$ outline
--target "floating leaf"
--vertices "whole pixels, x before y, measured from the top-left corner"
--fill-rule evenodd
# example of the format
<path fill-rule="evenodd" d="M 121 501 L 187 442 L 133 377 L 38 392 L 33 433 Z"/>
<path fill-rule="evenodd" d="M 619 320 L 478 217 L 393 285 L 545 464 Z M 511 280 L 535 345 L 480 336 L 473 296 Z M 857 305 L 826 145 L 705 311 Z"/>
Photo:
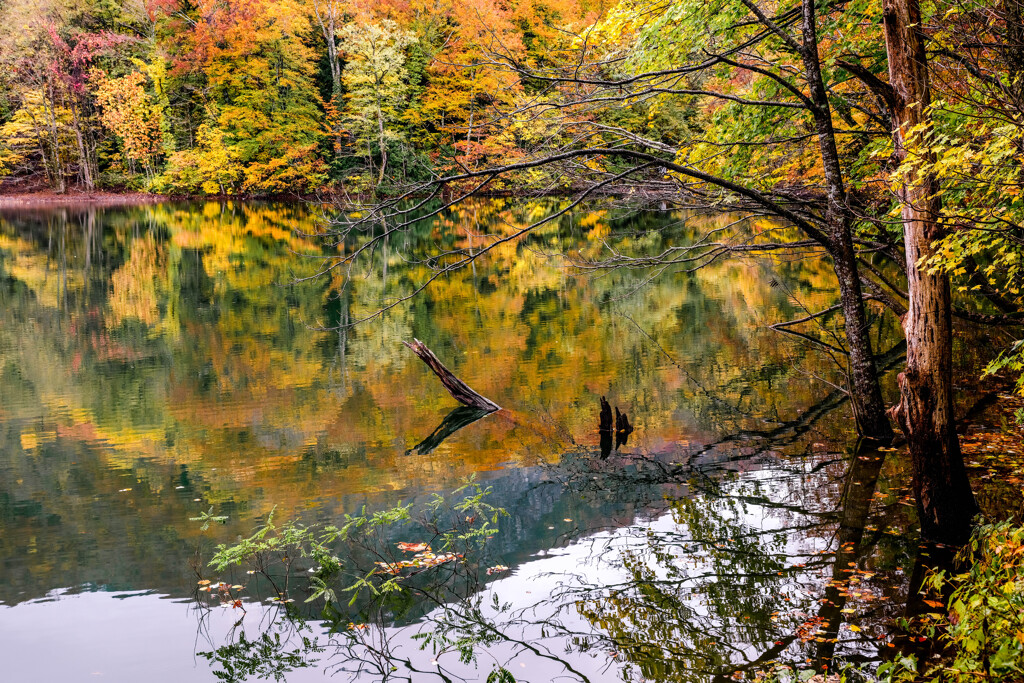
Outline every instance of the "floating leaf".
<path fill-rule="evenodd" d="M 407 552 L 412 552 L 417 553 L 429 550 L 429 545 L 426 543 L 420 543 L 398 542 L 397 547 L 401 550 Z"/>

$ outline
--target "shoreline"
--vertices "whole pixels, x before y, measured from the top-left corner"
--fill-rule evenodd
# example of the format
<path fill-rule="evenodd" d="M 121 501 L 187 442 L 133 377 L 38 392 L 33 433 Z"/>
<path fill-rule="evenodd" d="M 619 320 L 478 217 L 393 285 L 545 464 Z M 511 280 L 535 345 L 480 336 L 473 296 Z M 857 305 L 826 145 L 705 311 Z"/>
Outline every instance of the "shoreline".
<path fill-rule="evenodd" d="M 0 194 L 0 209 L 9 208 L 29 208 L 89 205 L 94 206 L 111 206 L 153 204 L 173 200 L 173 197 L 142 192 L 110 192 L 100 191 L 86 192 L 70 191 L 62 194 L 51 191 L 42 191 L 6 194 Z"/>
<path fill-rule="evenodd" d="M 223 202 L 227 201 L 302 202 L 340 204 L 395 200 L 394 196 L 382 195 L 375 198 L 365 195 L 350 195 L 338 192 L 327 192 L 307 194 L 290 193 L 271 195 L 230 194 L 226 195 L 169 195 L 135 191 L 95 190 L 91 192 L 73 188 L 62 194 L 48 189 L 10 192 L 4 193 L 0 183 L 0 210 L 12 208 L 24 209 L 69 206 L 123 206 L 142 205 L 176 201 L 206 201 Z M 605 191 L 592 193 L 594 198 L 610 198 L 647 203 L 655 202 L 676 204 L 675 208 L 686 208 L 679 205 L 680 194 L 658 190 L 643 192 L 623 192 Z M 503 189 L 477 192 L 476 197 L 495 198 L 516 198 L 525 200 L 574 196 L 579 190 L 570 189 L 544 192 L 521 192 Z M 408 199 L 420 199 L 422 195 L 410 194 Z"/>

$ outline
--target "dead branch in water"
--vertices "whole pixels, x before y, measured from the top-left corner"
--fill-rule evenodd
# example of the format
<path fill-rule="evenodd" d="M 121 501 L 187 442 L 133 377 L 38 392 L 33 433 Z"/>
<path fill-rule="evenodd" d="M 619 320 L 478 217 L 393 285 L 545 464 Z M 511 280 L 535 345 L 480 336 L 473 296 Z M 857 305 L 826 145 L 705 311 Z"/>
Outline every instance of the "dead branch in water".
<path fill-rule="evenodd" d="M 403 341 L 405 345 L 413 351 L 438 377 L 451 396 L 461 404 L 484 411 L 493 412 L 500 410 L 500 406 L 479 394 L 467 385 L 443 365 L 433 352 L 417 339 L 411 343 Z"/>

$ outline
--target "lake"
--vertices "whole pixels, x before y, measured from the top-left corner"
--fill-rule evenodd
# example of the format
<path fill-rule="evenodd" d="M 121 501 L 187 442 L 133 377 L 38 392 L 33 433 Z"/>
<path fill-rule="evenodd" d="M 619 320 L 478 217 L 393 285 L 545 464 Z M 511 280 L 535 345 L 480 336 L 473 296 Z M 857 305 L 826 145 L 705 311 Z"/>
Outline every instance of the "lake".
<path fill-rule="evenodd" d="M 324 210 L 301 204 L 214 202 L 107 208 L 69 206 L 0 211 L 0 657 L 4 681 L 135 681 L 290 680 L 485 680 L 495 670 L 525 681 L 580 680 L 722 681 L 753 676 L 782 662 L 798 668 L 877 659 L 886 646 L 884 623 L 901 613 L 916 552 L 903 463 L 855 447 L 852 416 L 842 391 L 841 354 L 767 327 L 830 307 L 838 299 L 830 264 L 818 255 L 664 263 L 711 230 L 752 239 L 779 226 L 676 211 L 642 211 L 596 202 L 520 239 L 496 243 L 559 205 L 497 198 L 469 203 L 381 240 L 355 268 L 329 267 L 361 246 L 357 235 L 338 243 L 322 237 Z M 333 623 L 300 582 L 312 566 L 297 564 L 286 603 L 268 603 L 278 589 L 240 567 L 215 573 L 208 564 L 216 546 L 246 536 L 269 519 L 339 525 L 348 516 L 411 503 L 415 512 L 470 478 L 489 491 L 486 501 L 506 511 L 481 543 L 478 557 L 425 570 L 396 598 L 340 597 Z M 503 409 L 479 419 L 460 413 L 435 376 L 402 342 L 420 338 L 462 380 Z M 603 395 L 636 429 L 619 445 L 603 443 L 597 422 Z M 437 541 L 407 523 L 379 530 L 376 550 L 405 558 L 395 543 Z M 894 320 L 877 316 L 875 343 L 891 368 L 901 360 Z M 493 244 L 487 253 L 401 302 L 452 256 Z M 801 329 L 836 348 L 837 319 Z M 614 259 L 662 254 L 662 264 L 627 263 Z M 223 580 L 239 589 L 198 590 Z"/>

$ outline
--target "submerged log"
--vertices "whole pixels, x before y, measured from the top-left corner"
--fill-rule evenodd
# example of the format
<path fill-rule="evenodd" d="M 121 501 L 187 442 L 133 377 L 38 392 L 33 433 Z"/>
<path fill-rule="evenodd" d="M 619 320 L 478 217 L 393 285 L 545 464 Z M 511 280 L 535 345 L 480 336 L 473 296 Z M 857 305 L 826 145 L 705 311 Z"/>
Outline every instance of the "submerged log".
<path fill-rule="evenodd" d="M 411 343 L 402 341 L 409 348 L 437 375 L 444 387 L 454 399 L 466 406 L 488 412 L 494 412 L 502 409 L 497 404 L 484 397 L 472 389 L 445 367 L 435 355 L 417 338 Z"/>

